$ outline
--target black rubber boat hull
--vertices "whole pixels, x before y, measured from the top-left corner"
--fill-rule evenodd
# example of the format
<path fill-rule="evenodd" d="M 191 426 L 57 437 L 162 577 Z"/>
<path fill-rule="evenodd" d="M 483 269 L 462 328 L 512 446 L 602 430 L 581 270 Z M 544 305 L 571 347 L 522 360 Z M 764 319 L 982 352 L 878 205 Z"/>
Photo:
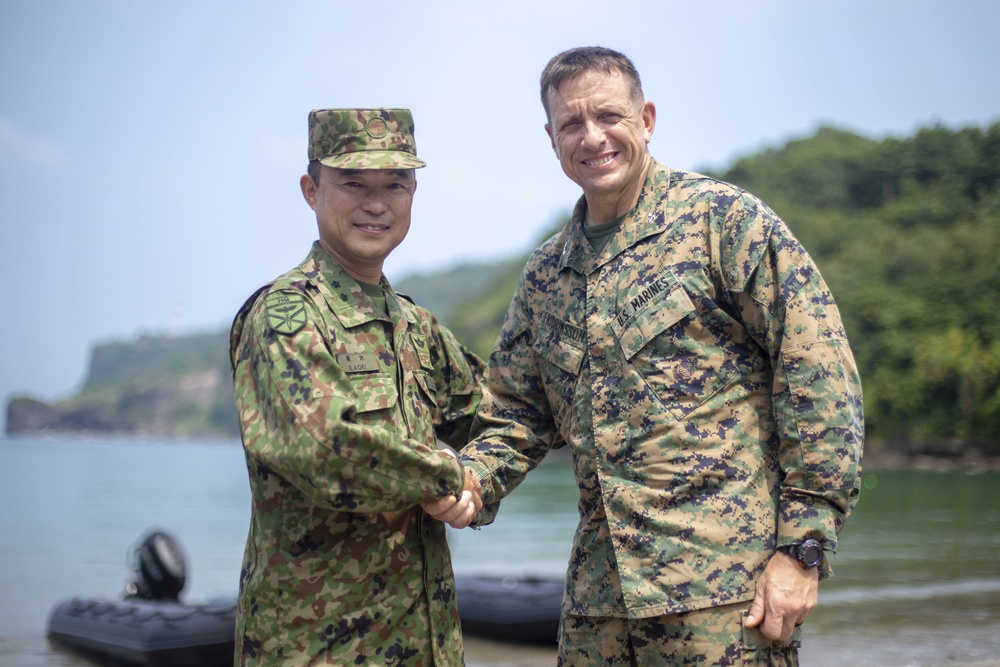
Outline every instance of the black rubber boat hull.
<path fill-rule="evenodd" d="M 105 660 L 147 667 L 229 667 L 233 662 L 236 595 L 198 604 L 129 598 L 115 600 L 78 598 L 67 599 L 57 604 L 50 614 L 48 634 L 51 639 L 79 651 Z M 556 645 L 564 585 L 562 579 L 528 577 L 462 576 L 455 579 L 463 634 L 510 643 Z"/>
<path fill-rule="evenodd" d="M 236 597 L 232 596 L 210 601 L 204 604 L 186 604 L 178 602 L 145 600 L 136 598 L 113 600 L 75 598 L 62 601 L 55 606 L 50 616 L 48 634 L 50 638 L 85 654 L 122 663 L 152 667 L 204 667 L 231 666 L 233 661 Z"/>
<path fill-rule="evenodd" d="M 463 634 L 511 643 L 556 645 L 564 588 L 563 578 L 484 576 L 456 576 L 456 587 Z"/>

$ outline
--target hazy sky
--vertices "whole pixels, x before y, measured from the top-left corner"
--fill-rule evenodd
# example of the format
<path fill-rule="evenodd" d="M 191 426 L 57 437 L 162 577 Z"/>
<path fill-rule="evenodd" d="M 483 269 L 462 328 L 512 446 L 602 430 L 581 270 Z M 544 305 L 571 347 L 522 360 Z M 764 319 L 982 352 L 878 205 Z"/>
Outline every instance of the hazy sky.
<path fill-rule="evenodd" d="M 922 125 L 983 126 L 1000 118 L 1000 2 L 903 0 L 651 2 L 508 0 L 501 2 L 185 1 L 1 0 L 0 16 L 0 272 L 6 292 L 0 312 L 0 401 L 22 393 L 51 401 L 74 392 L 83 381 L 93 343 L 132 339 L 143 333 L 185 333 L 221 329 L 255 287 L 299 263 L 316 235 L 314 216 L 302 199 L 297 182 L 306 165 L 306 116 L 312 107 L 407 106 L 414 112 L 418 152 L 430 165 L 419 172 L 411 233 L 385 265 L 390 280 L 470 260 L 506 257 L 525 251 L 579 196 L 551 152 L 537 90 L 539 72 L 553 54 L 573 46 L 601 44 L 632 56 L 659 115 L 651 150 L 659 160 L 677 168 L 725 167 L 736 157 L 812 133 L 819 124 L 830 124 L 874 138 L 909 135 Z"/>

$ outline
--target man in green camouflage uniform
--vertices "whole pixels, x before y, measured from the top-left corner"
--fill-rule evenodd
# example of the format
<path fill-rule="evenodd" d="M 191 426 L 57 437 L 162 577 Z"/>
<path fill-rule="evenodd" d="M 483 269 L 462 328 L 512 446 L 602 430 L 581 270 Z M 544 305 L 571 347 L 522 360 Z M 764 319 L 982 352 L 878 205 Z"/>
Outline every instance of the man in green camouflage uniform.
<path fill-rule="evenodd" d="M 478 509 L 477 485 L 451 451 L 437 449 L 437 438 L 457 448 L 465 445 L 478 400 L 482 364 L 426 311 L 393 291 L 381 272 L 383 261 L 408 232 L 416 169 L 425 165 L 416 156 L 411 113 L 403 109 L 314 110 L 309 116 L 309 174 L 300 178 L 303 196 L 316 213 L 320 236 L 303 263 L 258 290 L 239 311 L 232 328 L 231 351 L 236 396 L 252 494 L 251 523 L 241 575 L 236 631 L 236 665 L 337 665 L 452 666 L 462 664 L 463 654 L 454 583 L 444 525 L 430 518 L 419 506 L 430 501 L 456 525 L 468 524 Z"/>
<path fill-rule="evenodd" d="M 836 306 L 815 265 L 781 220 L 758 199 L 734 186 L 658 164 L 647 151 L 655 122 L 655 107 L 643 97 L 638 75 L 625 55 L 590 46 L 556 55 L 542 74 L 541 91 L 550 140 L 566 174 L 584 190 L 568 225 L 531 254 L 487 368 L 484 396 L 463 461 L 481 478 L 484 508 L 476 523 L 490 523 L 499 503 L 551 449 L 568 445 L 573 455 L 580 515 L 569 566 L 560 635 L 560 665 L 797 664 L 798 626 L 816 603 L 819 573 L 830 574 L 823 552 L 836 549 L 838 535 L 858 496 L 863 425 L 860 383 Z"/>

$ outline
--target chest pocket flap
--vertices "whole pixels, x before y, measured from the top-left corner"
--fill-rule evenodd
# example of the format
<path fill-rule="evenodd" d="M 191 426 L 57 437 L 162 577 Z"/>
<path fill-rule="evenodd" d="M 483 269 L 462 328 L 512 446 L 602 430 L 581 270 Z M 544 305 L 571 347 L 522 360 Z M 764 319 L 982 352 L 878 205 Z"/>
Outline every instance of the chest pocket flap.
<path fill-rule="evenodd" d="M 612 328 L 622 347 L 626 359 L 630 359 L 653 339 L 696 310 L 687 291 L 677 284 L 671 291 L 661 292 L 627 318 L 618 317 L 612 321 Z"/>
<path fill-rule="evenodd" d="M 579 374 L 586 350 L 586 331 L 582 328 L 560 319 L 544 310 L 533 347 L 536 353 L 557 367 L 575 376 Z"/>
<path fill-rule="evenodd" d="M 353 393 L 352 398 L 356 405 L 359 414 L 392 407 L 397 402 L 397 393 L 393 378 L 387 375 L 380 374 L 358 373 L 348 375 L 351 382 Z"/>

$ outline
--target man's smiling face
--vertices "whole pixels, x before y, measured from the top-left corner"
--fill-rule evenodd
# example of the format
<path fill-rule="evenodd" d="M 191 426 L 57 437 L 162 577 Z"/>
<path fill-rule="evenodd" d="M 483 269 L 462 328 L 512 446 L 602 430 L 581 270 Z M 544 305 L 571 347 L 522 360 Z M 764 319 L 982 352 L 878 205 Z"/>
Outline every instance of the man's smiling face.
<path fill-rule="evenodd" d="M 354 279 L 374 284 L 379 281 L 384 260 L 405 237 L 409 228 L 413 195 L 416 188 L 416 181 L 412 170 L 366 169 L 351 170 L 323 167 L 317 186 L 307 175 L 302 180 L 303 195 L 316 213 L 321 245 Z"/>
<path fill-rule="evenodd" d="M 566 175 L 583 189 L 587 198 L 590 223 L 606 222 L 628 211 L 634 203 L 642 186 L 651 158 L 647 149 L 655 122 L 655 109 L 652 103 L 632 99 L 626 78 L 615 72 L 609 73 L 591 70 L 563 83 L 558 90 L 549 89 L 547 106 L 550 122 L 545 126 L 554 150 Z"/>

